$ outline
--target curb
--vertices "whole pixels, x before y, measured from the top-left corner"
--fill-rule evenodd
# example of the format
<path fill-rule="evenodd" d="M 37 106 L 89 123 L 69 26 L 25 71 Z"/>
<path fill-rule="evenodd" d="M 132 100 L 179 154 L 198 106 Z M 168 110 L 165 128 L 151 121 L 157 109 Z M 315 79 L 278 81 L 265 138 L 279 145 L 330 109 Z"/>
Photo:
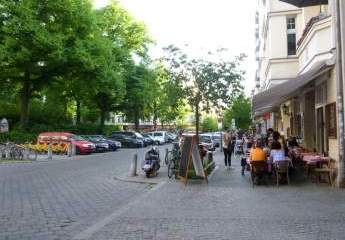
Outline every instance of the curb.
<path fill-rule="evenodd" d="M 128 177 L 124 177 L 114 176 L 113 179 L 116 180 L 124 182 L 136 183 L 143 184 L 159 184 L 163 182 L 167 182 L 164 180 L 160 181 L 156 182 L 158 181 L 151 181 L 148 179 L 132 179 Z"/>

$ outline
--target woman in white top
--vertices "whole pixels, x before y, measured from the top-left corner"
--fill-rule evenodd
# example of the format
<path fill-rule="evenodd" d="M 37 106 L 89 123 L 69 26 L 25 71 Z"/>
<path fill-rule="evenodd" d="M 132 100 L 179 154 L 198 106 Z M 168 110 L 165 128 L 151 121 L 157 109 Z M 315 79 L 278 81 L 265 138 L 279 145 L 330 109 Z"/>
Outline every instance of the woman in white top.
<path fill-rule="evenodd" d="M 284 161 L 285 159 L 285 154 L 284 150 L 283 150 L 281 145 L 278 141 L 274 141 L 272 144 L 270 154 L 270 160 L 274 163 L 278 161 Z"/>

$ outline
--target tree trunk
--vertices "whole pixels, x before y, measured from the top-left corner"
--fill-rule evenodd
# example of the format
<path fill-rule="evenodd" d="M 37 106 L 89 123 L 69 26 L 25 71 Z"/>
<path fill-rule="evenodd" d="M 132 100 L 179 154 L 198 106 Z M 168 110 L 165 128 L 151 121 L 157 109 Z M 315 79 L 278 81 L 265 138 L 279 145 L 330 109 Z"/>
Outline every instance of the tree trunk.
<path fill-rule="evenodd" d="M 20 120 L 21 128 L 23 129 L 27 129 L 28 125 L 29 104 L 30 100 L 30 90 L 31 86 L 30 79 L 30 73 L 26 72 L 25 72 L 24 76 L 24 80 L 22 84 L 22 87 L 20 97 L 20 102 L 21 106 L 20 113 Z"/>
<path fill-rule="evenodd" d="M 103 133 L 105 123 L 106 115 L 106 111 L 103 109 L 101 109 L 100 114 L 100 133 Z"/>
<path fill-rule="evenodd" d="M 157 122 L 158 118 L 157 109 L 157 105 L 158 104 L 154 103 L 154 114 L 153 118 L 154 130 L 155 132 L 157 129 Z"/>
<path fill-rule="evenodd" d="M 78 126 L 81 122 L 81 104 L 79 100 L 77 100 L 76 103 L 76 123 Z"/>
<path fill-rule="evenodd" d="M 140 126 L 139 119 L 139 115 L 137 110 L 136 109 L 134 116 L 135 130 L 138 131 L 139 131 L 139 124 Z"/>
<path fill-rule="evenodd" d="M 196 129 L 196 135 L 197 141 L 199 144 L 199 124 L 200 120 L 199 111 L 199 103 L 196 103 L 195 108 L 195 113 L 196 127 L 195 125 Z"/>

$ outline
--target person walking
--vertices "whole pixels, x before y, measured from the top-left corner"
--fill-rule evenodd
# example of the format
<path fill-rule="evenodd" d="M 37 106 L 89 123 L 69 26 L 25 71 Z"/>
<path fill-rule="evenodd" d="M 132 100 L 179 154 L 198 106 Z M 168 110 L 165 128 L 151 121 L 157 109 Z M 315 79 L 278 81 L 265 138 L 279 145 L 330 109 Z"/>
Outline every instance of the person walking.
<path fill-rule="evenodd" d="M 223 146 L 224 159 L 225 167 L 227 168 L 231 166 L 229 164 L 228 166 L 229 153 L 228 149 L 230 140 L 230 136 L 228 131 L 224 133 L 223 136 L 222 142 Z"/>
<path fill-rule="evenodd" d="M 228 168 L 230 169 L 232 168 L 231 163 L 231 157 L 234 151 L 235 146 L 236 142 L 236 137 L 232 136 L 234 137 L 229 136 L 229 140 L 230 138 L 228 145 Z"/>

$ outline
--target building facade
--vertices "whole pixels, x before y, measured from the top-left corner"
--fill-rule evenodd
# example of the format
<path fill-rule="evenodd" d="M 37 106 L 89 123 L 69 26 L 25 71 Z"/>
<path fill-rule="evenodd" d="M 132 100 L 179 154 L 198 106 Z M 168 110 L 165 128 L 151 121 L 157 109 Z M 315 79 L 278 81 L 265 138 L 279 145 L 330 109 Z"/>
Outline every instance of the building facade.
<path fill-rule="evenodd" d="M 343 92 L 343 86 L 339 86 L 339 70 L 343 71 L 341 67 L 342 54 L 336 52 L 341 49 L 338 37 L 342 34 L 339 30 L 340 17 L 344 16 L 338 13 L 343 11 L 343 1 L 334 0 L 326 1 L 321 0 L 315 1 L 281 0 L 259 0 L 256 18 L 256 35 L 257 43 L 256 54 L 257 66 L 255 94 L 253 98 L 253 113 L 263 132 L 268 128 L 272 128 L 279 132 L 286 137 L 293 136 L 300 138 L 302 143 L 305 148 L 325 154 L 336 160 L 338 169 L 342 171 L 343 167 L 342 149 L 343 123 L 339 115 L 343 105 L 343 98 L 339 98 L 339 93 Z M 339 185 L 342 180 L 341 171 L 338 178 Z"/>

